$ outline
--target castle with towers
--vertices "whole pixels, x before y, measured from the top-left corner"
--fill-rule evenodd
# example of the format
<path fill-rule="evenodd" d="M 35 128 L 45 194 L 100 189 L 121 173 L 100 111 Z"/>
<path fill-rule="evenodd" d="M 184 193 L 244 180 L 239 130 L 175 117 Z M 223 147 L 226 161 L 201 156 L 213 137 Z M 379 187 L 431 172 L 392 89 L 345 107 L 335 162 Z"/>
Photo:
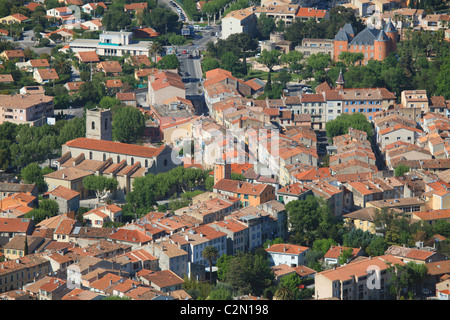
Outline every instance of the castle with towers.
<path fill-rule="evenodd" d="M 347 23 L 339 30 L 334 39 L 334 57 L 337 61 L 341 52 L 363 53 L 364 57 L 362 63 L 366 65 L 369 60 L 375 60 L 382 61 L 392 52 L 396 51 L 399 35 L 398 31 L 390 20 L 387 24 L 379 30 L 379 29 L 367 27 L 356 35 L 351 23 Z"/>

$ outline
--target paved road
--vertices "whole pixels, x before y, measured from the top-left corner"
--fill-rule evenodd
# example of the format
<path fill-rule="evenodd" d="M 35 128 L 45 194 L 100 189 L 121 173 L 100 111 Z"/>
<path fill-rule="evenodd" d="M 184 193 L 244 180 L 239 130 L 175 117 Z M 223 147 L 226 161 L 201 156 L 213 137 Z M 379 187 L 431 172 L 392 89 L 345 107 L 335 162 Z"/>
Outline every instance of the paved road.
<path fill-rule="evenodd" d="M 184 80 L 186 87 L 186 95 L 188 96 L 203 95 L 202 79 L 201 60 L 200 53 L 206 48 L 206 44 L 210 41 L 217 41 L 216 33 L 219 37 L 219 26 L 209 28 L 197 31 L 192 45 L 181 46 L 178 50 L 178 58 L 180 62 L 180 72 Z"/>
<path fill-rule="evenodd" d="M 28 30 L 23 32 L 23 36 L 21 40 L 14 41 L 14 43 L 25 49 L 25 48 L 30 47 L 36 54 L 40 55 L 43 53 L 51 54 L 51 50 L 53 46 L 45 47 L 32 47 L 35 45 L 35 41 L 33 40 L 32 39 L 34 35 L 34 31 L 32 30 Z"/>
<path fill-rule="evenodd" d="M 176 13 L 180 16 L 179 11 L 178 13 L 177 8 L 179 8 L 183 14 L 185 18 L 184 22 L 190 22 L 186 13 L 180 5 L 174 1 L 170 0 L 158 0 L 159 5 L 160 4 L 163 4 L 170 9 Z M 176 4 L 174 5 L 170 4 L 172 3 Z"/>

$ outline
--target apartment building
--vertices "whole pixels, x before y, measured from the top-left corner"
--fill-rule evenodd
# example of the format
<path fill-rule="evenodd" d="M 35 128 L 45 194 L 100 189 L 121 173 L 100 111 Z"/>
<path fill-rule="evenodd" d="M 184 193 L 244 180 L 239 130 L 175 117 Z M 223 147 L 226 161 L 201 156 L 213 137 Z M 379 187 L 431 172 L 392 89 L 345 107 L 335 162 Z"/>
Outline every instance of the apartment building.
<path fill-rule="evenodd" d="M 334 298 L 341 300 L 384 300 L 389 298 L 389 280 L 391 276 L 388 271 L 389 266 L 394 264 L 405 265 L 402 260 L 390 255 L 383 255 L 385 256 L 371 257 L 350 263 L 345 265 L 321 272 L 315 274 L 315 299 L 320 300 Z"/>
<path fill-rule="evenodd" d="M 22 258 L 14 260 L 0 262 L 0 293 L 21 288 L 27 284 L 40 279 L 49 273 L 50 269 L 50 262 L 37 254 L 31 254 Z"/>
<path fill-rule="evenodd" d="M 7 122 L 11 122 L 17 124 L 28 124 L 31 126 L 41 126 L 47 122 L 47 117 L 54 117 L 54 108 L 53 97 L 47 96 L 43 94 L 33 94 L 27 95 L 18 94 L 14 95 L 0 95 L 0 124 Z"/>
<path fill-rule="evenodd" d="M 191 216 L 199 220 L 203 223 L 211 223 L 211 222 L 223 220 L 225 216 L 229 214 L 240 207 L 240 199 L 234 197 L 224 196 L 220 196 L 213 198 L 177 210 L 173 213 L 178 216 L 185 215 Z"/>
<path fill-rule="evenodd" d="M 297 17 L 297 13 L 300 7 L 299 5 L 286 5 L 267 5 L 260 7 L 255 7 L 254 11 L 255 15 L 259 18 L 261 14 L 265 14 L 269 18 L 273 18 L 276 22 L 283 21 L 286 27 L 291 25 Z"/>
<path fill-rule="evenodd" d="M 241 202 L 244 207 L 251 206 L 257 206 L 265 202 L 275 199 L 275 189 L 273 186 L 266 184 L 254 184 L 243 181 L 240 181 L 228 179 L 222 179 L 213 186 L 214 192 L 233 197 L 238 198 Z"/>
<path fill-rule="evenodd" d="M 253 35 L 256 30 L 256 23 L 255 6 L 244 9 L 236 10 L 229 13 L 224 17 L 223 17 L 221 21 L 222 26 L 222 30 L 221 39 L 225 40 L 232 34 L 247 33 Z"/>

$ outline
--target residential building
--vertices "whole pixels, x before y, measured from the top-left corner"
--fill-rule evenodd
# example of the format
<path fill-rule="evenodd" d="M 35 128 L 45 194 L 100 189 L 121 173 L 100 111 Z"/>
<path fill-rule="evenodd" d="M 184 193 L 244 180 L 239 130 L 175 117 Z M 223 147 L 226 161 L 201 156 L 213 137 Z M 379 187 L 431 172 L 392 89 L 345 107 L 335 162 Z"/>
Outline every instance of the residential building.
<path fill-rule="evenodd" d="M 109 204 L 111 205 L 106 205 L 101 207 L 92 209 L 87 212 L 83 214 L 83 218 L 90 226 L 98 228 L 102 228 L 105 222 L 122 222 L 122 208 L 114 204 Z"/>
<path fill-rule="evenodd" d="M 315 274 L 315 299 L 320 300 L 334 298 L 341 300 L 385 300 L 389 298 L 389 280 L 391 276 L 387 271 L 390 266 L 395 264 L 404 265 L 402 260 L 390 255 L 383 255 L 385 256 L 371 257 L 350 263 L 343 266 L 320 272 Z"/>
<path fill-rule="evenodd" d="M 205 201 L 182 208 L 174 211 L 174 215 L 186 215 L 191 216 L 199 220 L 203 223 L 211 223 L 211 222 L 223 220 L 225 216 L 229 214 L 233 211 L 239 208 L 240 204 L 240 199 L 232 197 L 226 196 L 220 196 L 218 197 L 212 198 Z"/>
<path fill-rule="evenodd" d="M 270 263 L 276 266 L 286 264 L 291 267 L 296 267 L 304 265 L 306 253 L 309 249 L 309 247 L 300 246 L 296 245 L 279 243 L 281 244 L 275 244 L 265 249 L 268 254 Z"/>
<path fill-rule="evenodd" d="M 168 71 L 162 71 L 155 74 L 150 74 L 149 78 L 148 87 L 148 98 L 147 100 L 150 105 L 163 105 L 165 100 L 175 97 L 179 97 L 185 100 L 185 86 L 183 82 L 181 77 L 176 73 Z"/>
<path fill-rule="evenodd" d="M 50 262 L 36 254 L 31 254 L 22 258 L 11 261 L 6 261 L 0 262 L 0 293 L 24 287 L 24 285 L 31 283 L 42 278 L 50 272 Z"/>
<path fill-rule="evenodd" d="M 26 23 L 31 21 L 31 19 L 24 15 L 20 13 L 17 13 L 1 18 L 0 21 L 1 24 L 9 25 L 14 24 L 19 24 Z"/>
<path fill-rule="evenodd" d="M 146 270 L 146 272 L 142 272 L 138 279 L 144 284 L 162 292 L 169 292 L 182 289 L 182 286 L 184 282 L 183 278 L 182 278 L 172 271 L 170 270 L 154 271 Z"/>
<path fill-rule="evenodd" d="M 28 124 L 32 126 L 41 126 L 46 123 L 46 117 L 53 117 L 54 113 L 54 108 L 53 97 L 47 96 L 43 94 L 33 94 L 27 95 L 17 94 L 15 95 L 0 95 L 0 124 L 4 122 L 10 122 L 18 124 Z"/>
<path fill-rule="evenodd" d="M 343 263 L 342 264 L 348 264 L 352 260 L 362 255 L 363 251 L 359 248 L 352 248 L 340 246 L 331 246 L 327 252 L 324 256 L 324 262 L 329 265 L 342 265 L 339 263 L 339 259 L 344 252 L 344 251 L 351 250 L 351 254 L 349 258 Z"/>
<path fill-rule="evenodd" d="M 31 235 L 35 227 L 34 220 L 27 218 L 0 218 L 0 236 L 11 239 L 17 235 Z"/>
<path fill-rule="evenodd" d="M 293 183 L 295 184 L 290 184 L 276 191 L 276 197 L 278 201 L 286 205 L 287 204 L 291 201 L 298 200 L 305 200 L 307 195 L 312 195 L 311 189 L 310 189 L 303 185 L 303 183 Z"/>
<path fill-rule="evenodd" d="M 256 23 L 257 19 L 255 13 L 256 8 L 255 6 L 244 9 L 237 10 L 229 13 L 222 18 L 222 33 L 221 38 L 225 40 L 228 36 L 232 34 L 247 33 L 253 35 L 256 30 Z"/>
<path fill-rule="evenodd" d="M 227 179 L 222 179 L 213 186 L 214 192 L 233 197 L 240 199 L 241 202 L 244 207 L 251 206 L 256 206 L 268 201 L 275 199 L 275 189 L 273 186 L 266 184 L 254 184 L 242 181 L 233 180 Z"/>
<path fill-rule="evenodd" d="M 160 270 L 171 270 L 180 277 L 184 277 L 185 275 L 189 275 L 190 267 L 189 269 L 190 264 L 189 253 L 179 245 L 172 242 L 167 239 L 169 238 L 162 238 L 158 241 L 155 241 L 143 247 L 146 251 L 150 252 L 150 254 L 158 259 L 159 266 Z"/>
<path fill-rule="evenodd" d="M 5 259 L 9 260 L 13 260 L 19 258 L 21 258 L 28 254 L 32 254 L 38 251 L 42 247 L 49 243 L 44 240 L 44 238 L 25 235 L 16 235 L 5 245 L 3 247 L 3 251 Z"/>
<path fill-rule="evenodd" d="M 76 212 L 80 205 L 80 193 L 60 185 L 54 189 L 49 191 L 45 194 L 48 199 L 56 201 L 58 203 L 59 213 Z"/>
<path fill-rule="evenodd" d="M 440 254 L 433 250 L 426 250 L 426 248 L 410 248 L 403 246 L 391 245 L 385 252 L 386 255 L 390 255 L 399 259 L 406 263 L 412 262 L 420 264 L 434 263 L 440 261 L 446 260 L 446 257 Z"/>
<path fill-rule="evenodd" d="M 301 45 L 295 47 L 295 50 L 300 52 L 306 57 L 307 57 L 313 54 L 321 53 L 325 54 L 330 55 L 331 59 L 334 59 L 334 39 L 321 39 L 307 38 L 303 38 L 301 44 Z"/>
<path fill-rule="evenodd" d="M 301 13 L 301 16 L 297 16 L 300 6 L 292 4 L 288 5 L 283 4 L 279 5 L 267 5 L 260 7 L 255 7 L 254 12 L 258 19 L 261 15 L 265 13 L 266 17 L 273 18 L 276 22 L 280 21 L 280 20 L 284 22 L 285 26 L 290 26 L 297 18 L 301 19 L 303 14 L 305 13 Z"/>

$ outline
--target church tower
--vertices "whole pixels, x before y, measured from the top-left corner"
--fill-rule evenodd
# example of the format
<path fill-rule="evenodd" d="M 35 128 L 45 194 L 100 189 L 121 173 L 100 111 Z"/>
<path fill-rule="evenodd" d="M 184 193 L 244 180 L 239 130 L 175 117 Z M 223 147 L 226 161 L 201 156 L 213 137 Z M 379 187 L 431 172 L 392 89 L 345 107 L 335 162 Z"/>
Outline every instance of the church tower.
<path fill-rule="evenodd" d="M 102 140 L 112 141 L 112 117 L 111 110 L 107 109 L 95 108 L 94 109 L 86 110 L 86 138 Z"/>

